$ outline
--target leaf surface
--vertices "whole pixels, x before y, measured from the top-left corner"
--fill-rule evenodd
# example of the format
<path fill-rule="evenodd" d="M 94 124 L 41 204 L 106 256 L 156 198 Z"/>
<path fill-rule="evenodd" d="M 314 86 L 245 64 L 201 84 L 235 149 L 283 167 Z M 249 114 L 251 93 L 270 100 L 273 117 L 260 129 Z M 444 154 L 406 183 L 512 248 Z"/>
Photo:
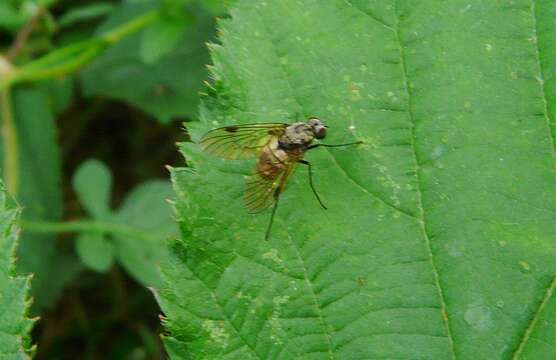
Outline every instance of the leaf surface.
<path fill-rule="evenodd" d="M 85 265 L 94 270 L 100 272 L 106 272 L 114 262 L 114 244 L 102 234 L 90 233 L 85 232 L 79 235 L 76 240 L 76 250 L 81 260 Z"/>
<path fill-rule="evenodd" d="M 109 217 L 111 213 L 109 206 L 112 187 L 112 177 L 109 169 L 102 162 L 93 159 L 82 164 L 74 175 L 73 180 L 73 186 L 82 204 L 91 216 L 101 219 Z"/>
<path fill-rule="evenodd" d="M 57 135 L 54 122 L 54 115 L 51 107 L 57 92 L 53 86 L 47 96 L 45 85 L 42 89 L 38 87 L 18 88 L 13 93 L 13 102 L 19 149 L 19 193 L 16 198 L 23 208 L 22 219 L 32 221 L 58 221 L 62 215 L 61 172 L 60 156 L 57 141 Z M 53 305 L 65 284 L 75 276 L 80 269 L 77 258 L 58 249 L 54 235 L 30 233 L 23 231 L 17 251 L 19 261 L 17 270 L 24 274 L 34 273 L 32 292 L 34 299 L 33 306 L 37 309 Z M 0 168 L 4 158 L 4 145 L 0 149 Z"/>
<path fill-rule="evenodd" d="M 232 19 L 220 22 L 221 45 L 213 45 L 214 81 L 201 109 L 202 121 L 187 127 L 195 141 L 210 128 L 236 123 L 277 122 L 318 115 L 330 126 L 326 144 L 363 140 L 364 146 L 341 149 L 316 149 L 305 156 L 315 168 L 315 184 L 329 210 L 321 210 L 309 187 L 306 170 L 299 168 L 281 198 L 270 242 L 263 241 L 269 214 L 249 215 L 242 207 L 244 180 L 254 162 L 217 160 L 200 152 L 198 144 L 188 143 L 181 146 L 190 168 L 173 171 L 177 198 L 176 209 L 182 236 L 172 244 L 172 263 L 163 267 L 166 285 L 159 295 L 170 335 L 165 341 L 172 358 L 233 359 L 546 359 L 555 356 L 553 336 L 556 239 L 556 160 L 554 144 L 556 64 L 554 15 L 556 3 L 549 1 L 401 1 L 293 0 L 254 2 L 243 0 L 232 9 Z"/>
<path fill-rule="evenodd" d="M 177 231 L 171 208 L 167 201 L 172 195 L 172 187 L 169 181 L 155 180 L 146 181 L 133 189 L 115 212 L 110 209 L 112 175 L 109 168 L 99 160 L 91 159 L 80 165 L 73 178 L 73 184 L 80 200 L 100 229 L 104 228 L 111 229 L 111 232 L 84 232 L 79 235 L 76 242 L 76 250 L 82 262 L 95 271 L 104 272 L 109 269 L 114 260 L 118 260 L 131 275 L 145 286 L 158 287 L 161 283 L 158 267 L 167 257 L 166 247 L 160 245 L 169 238 L 174 237 Z"/>
<path fill-rule="evenodd" d="M 17 226 L 17 221 L 19 217 L 19 209 L 12 198 L 6 192 L 3 183 L 0 181 L 0 310 L 0 359 L 5 360 L 28 359 L 31 351 L 29 334 L 34 321 L 26 317 L 30 303 L 28 298 L 30 277 L 17 275 L 15 269 L 15 251 L 17 244 L 19 230 Z"/>
<path fill-rule="evenodd" d="M 118 259 L 130 274 L 146 286 L 158 287 L 162 285 L 158 268 L 160 264 L 166 261 L 167 255 L 166 248 L 162 244 L 171 237 L 175 237 L 177 231 L 175 222 L 172 215 L 172 207 L 166 202 L 172 195 L 172 187 L 168 181 L 152 180 L 139 185 L 129 194 L 113 219 L 114 222 L 131 227 L 136 230 L 141 237 L 121 235 L 115 235 L 115 249 Z"/>
<path fill-rule="evenodd" d="M 77 23 L 88 21 L 96 18 L 101 17 L 109 13 L 114 10 L 114 5 L 106 2 L 98 2 L 92 4 L 71 8 L 65 13 L 60 18 L 58 22 L 60 27 L 68 27 L 76 24 Z"/>
<path fill-rule="evenodd" d="M 143 61 L 147 64 L 154 64 L 163 57 L 174 50 L 180 41 L 187 26 L 187 21 L 181 17 L 163 17 L 152 25 L 145 29 L 141 42 L 140 54 Z"/>

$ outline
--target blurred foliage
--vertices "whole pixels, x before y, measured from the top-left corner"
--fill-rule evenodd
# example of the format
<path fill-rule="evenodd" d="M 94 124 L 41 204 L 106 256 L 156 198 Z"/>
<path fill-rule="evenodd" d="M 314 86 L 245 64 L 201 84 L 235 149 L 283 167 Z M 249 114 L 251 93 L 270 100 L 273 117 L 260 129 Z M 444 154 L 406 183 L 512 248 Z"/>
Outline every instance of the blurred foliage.
<path fill-rule="evenodd" d="M 192 118 L 196 114 L 198 103 L 198 92 L 201 88 L 202 82 L 208 76 L 205 66 L 210 61 L 205 42 L 214 35 L 213 15 L 205 9 L 197 5 L 188 5 L 189 10 L 183 17 L 164 15 L 141 34 L 137 34 L 122 41 L 109 49 L 94 61 L 80 75 L 85 96 L 102 95 L 124 100 L 149 113 L 164 123 L 176 117 Z M 121 24 L 136 16 L 149 10 L 154 5 L 150 3 L 139 4 L 130 3 L 121 5 L 98 29 L 100 34 Z"/>
<path fill-rule="evenodd" d="M 14 93 L 14 113 L 17 123 L 20 158 L 20 179 L 18 199 L 25 208 L 22 214 L 23 221 L 59 221 L 63 214 L 61 179 L 61 162 L 57 139 L 58 135 L 55 123 L 55 107 L 52 98 L 58 96 L 57 91 L 52 91 L 50 99 L 46 90 L 35 87 L 18 88 Z M 32 289 L 35 296 L 35 306 L 40 308 L 54 302 L 59 295 L 65 283 L 75 277 L 80 268 L 79 262 L 70 253 L 57 249 L 54 236 L 50 234 L 23 232 L 18 251 L 19 262 L 18 269 L 25 273 L 34 273 L 34 277 Z M 4 146 L 0 152 L 3 154 Z"/>
<path fill-rule="evenodd" d="M 173 193 L 165 166 L 181 164 L 175 146 L 182 123 L 196 118 L 199 92 L 207 75 L 208 52 L 205 44 L 215 37 L 215 17 L 224 15 L 227 1 L 213 0 L 84 0 L 0 0 L 0 86 L 3 134 L 0 140 L 0 168 L 9 190 L 23 206 L 17 270 L 22 274 L 32 274 L 31 291 L 34 301 L 31 313 L 42 317 L 33 331 L 31 343 L 38 345 L 36 359 L 73 359 L 78 358 L 129 359 L 166 358 L 160 342 L 159 308 L 148 288 L 160 286 L 159 264 L 166 259 L 164 240 L 173 237 L 177 230 L 168 201 Z"/>
<path fill-rule="evenodd" d="M 104 272 L 108 270 L 112 264 L 113 260 L 117 259 L 129 273 L 146 286 L 159 286 L 161 282 L 157 268 L 160 263 L 165 260 L 165 247 L 161 245 L 160 239 L 164 239 L 174 236 L 177 232 L 176 224 L 173 218 L 171 209 L 165 201 L 171 197 L 173 192 L 170 182 L 157 180 L 144 182 L 131 191 L 117 211 L 111 212 L 109 203 L 112 179 L 109 169 L 100 161 L 90 160 L 81 165 L 73 179 L 74 189 L 83 206 L 94 221 L 90 222 L 82 221 L 66 225 L 82 231 L 77 240 L 77 251 L 82 262 L 93 270 Z M 106 234 L 108 228 L 112 236 Z"/>

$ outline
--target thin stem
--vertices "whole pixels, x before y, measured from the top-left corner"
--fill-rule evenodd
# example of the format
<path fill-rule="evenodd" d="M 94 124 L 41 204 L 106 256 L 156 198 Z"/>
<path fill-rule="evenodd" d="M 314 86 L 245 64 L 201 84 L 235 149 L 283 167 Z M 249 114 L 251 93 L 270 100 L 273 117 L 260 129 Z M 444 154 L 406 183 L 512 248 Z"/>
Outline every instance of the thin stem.
<path fill-rule="evenodd" d="M 123 38 L 139 30 L 158 19 L 160 14 L 156 11 L 151 11 L 117 28 L 110 31 L 101 37 L 110 45 L 114 43 L 118 42 Z"/>
<path fill-rule="evenodd" d="M 26 231 L 40 233 L 52 233 L 93 232 L 97 233 L 118 235 L 140 239 L 146 241 L 153 241 L 157 237 L 146 232 L 127 225 L 102 221 L 86 220 L 80 220 L 64 222 L 55 222 L 27 221 L 23 220 L 21 222 L 21 226 L 25 232 Z"/>
<path fill-rule="evenodd" d="M 11 84 L 29 81 L 34 81 L 61 77 L 74 72 L 80 69 L 87 64 L 103 51 L 107 46 L 112 45 L 120 41 L 125 37 L 130 35 L 158 19 L 159 15 L 158 11 L 151 11 L 123 25 L 112 30 L 101 36 L 79 43 L 69 45 L 51 52 L 14 70 L 9 79 L 4 82 Z"/>
<path fill-rule="evenodd" d="M 14 83 L 29 81 L 34 81 L 61 77 L 77 71 L 93 59 L 105 48 L 105 44 L 101 41 L 96 41 L 92 40 L 82 44 L 76 44 L 57 50 L 20 68 L 12 74 L 11 82 Z M 63 56 L 67 56 L 69 59 L 64 59 Z M 60 62 L 56 63 L 57 59 Z"/>
<path fill-rule="evenodd" d="M 18 33 L 15 40 L 6 54 L 6 58 L 11 61 L 15 59 L 19 53 L 23 48 L 27 42 L 30 36 L 34 30 L 39 20 L 46 12 L 46 8 L 40 8 L 25 25 Z"/>
<path fill-rule="evenodd" d="M 2 132 L 4 161 L 4 172 L 3 176 L 5 181 L 8 192 L 16 197 L 18 188 L 19 167 L 18 163 L 19 157 L 17 132 L 13 112 L 11 93 L 11 88 L 7 86 L 0 92 L 0 104 L 2 116 Z"/>

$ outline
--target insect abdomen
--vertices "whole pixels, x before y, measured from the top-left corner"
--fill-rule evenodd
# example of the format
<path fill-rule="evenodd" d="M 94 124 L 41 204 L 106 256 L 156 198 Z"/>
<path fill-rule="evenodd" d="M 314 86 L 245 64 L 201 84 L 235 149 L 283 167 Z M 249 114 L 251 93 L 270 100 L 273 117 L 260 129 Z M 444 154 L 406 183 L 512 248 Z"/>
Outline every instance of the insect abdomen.
<path fill-rule="evenodd" d="M 286 165 L 285 161 L 287 160 L 287 154 L 281 150 L 277 150 L 265 149 L 258 159 L 257 166 L 257 173 L 263 178 L 269 180 L 273 180 L 282 172 Z"/>

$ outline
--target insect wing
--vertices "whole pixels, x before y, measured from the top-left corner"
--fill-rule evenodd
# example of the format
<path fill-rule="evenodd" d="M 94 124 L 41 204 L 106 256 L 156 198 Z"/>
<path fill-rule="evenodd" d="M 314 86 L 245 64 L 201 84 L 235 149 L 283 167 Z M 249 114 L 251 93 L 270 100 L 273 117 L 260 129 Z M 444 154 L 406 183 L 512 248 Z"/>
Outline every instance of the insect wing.
<path fill-rule="evenodd" d="M 280 123 L 260 123 L 256 124 L 233 125 L 215 129 L 208 132 L 203 136 L 200 142 L 202 149 L 209 154 L 226 159 L 246 159 L 256 157 L 271 140 L 272 138 L 279 137 L 284 131 L 288 124 Z"/>
<path fill-rule="evenodd" d="M 284 190 L 290 176 L 293 172 L 297 163 L 298 162 L 291 162 L 279 173 L 272 179 L 267 179 L 256 173 L 247 178 L 246 185 L 246 190 L 244 200 L 244 204 L 250 213 L 257 213 L 266 209 L 276 201 L 276 197 Z M 275 192 L 279 189 L 279 193 Z"/>

